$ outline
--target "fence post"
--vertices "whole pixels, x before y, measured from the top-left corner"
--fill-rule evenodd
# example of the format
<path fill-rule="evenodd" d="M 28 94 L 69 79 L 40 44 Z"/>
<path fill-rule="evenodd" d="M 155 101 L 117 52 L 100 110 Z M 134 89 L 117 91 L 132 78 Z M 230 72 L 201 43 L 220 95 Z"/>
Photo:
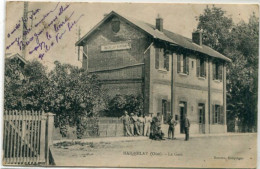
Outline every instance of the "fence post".
<path fill-rule="evenodd" d="M 46 151 L 45 155 L 46 159 L 45 158 L 46 164 L 47 165 L 49 165 L 49 157 L 50 151 L 49 153 L 50 147 L 53 143 L 52 137 L 53 133 L 54 120 L 54 116 L 55 114 L 49 112 L 49 113 L 44 114 L 47 116 L 47 127 L 46 140 L 45 153 Z"/>

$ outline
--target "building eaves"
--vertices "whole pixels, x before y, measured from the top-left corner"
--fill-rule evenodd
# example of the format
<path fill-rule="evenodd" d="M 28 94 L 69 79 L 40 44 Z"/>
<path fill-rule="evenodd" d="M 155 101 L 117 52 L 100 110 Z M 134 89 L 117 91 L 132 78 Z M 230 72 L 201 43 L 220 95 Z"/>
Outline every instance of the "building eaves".
<path fill-rule="evenodd" d="M 112 11 L 105 17 L 94 27 L 84 36 L 78 41 L 77 41 L 75 45 L 78 46 L 82 46 L 88 37 L 101 25 L 111 16 L 114 15 L 134 25 L 143 31 L 147 33 L 155 39 L 157 39 L 168 42 L 172 44 L 177 45 L 184 48 L 202 53 L 212 57 L 221 59 L 230 62 L 232 60 L 211 48 L 205 45 L 200 46 L 192 42 L 192 40 L 188 38 L 183 36 L 164 29 L 163 32 L 160 31 L 156 29 L 155 30 L 155 26 L 135 19 L 124 16 L 113 11 Z"/>

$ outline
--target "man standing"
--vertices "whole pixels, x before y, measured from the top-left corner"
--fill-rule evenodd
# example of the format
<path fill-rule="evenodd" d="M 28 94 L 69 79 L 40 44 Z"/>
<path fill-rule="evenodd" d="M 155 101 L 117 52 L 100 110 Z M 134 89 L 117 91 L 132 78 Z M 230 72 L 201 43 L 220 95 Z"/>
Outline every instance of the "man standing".
<path fill-rule="evenodd" d="M 144 133 L 144 119 L 142 115 L 140 113 L 138 119 L 139 124 L 138 122 L 139 127 L 138 125 L 140 134 L 141 135 L 145 134 Z"/>
<path fill-rule="evenodd" d="M 171 137 L 169 136 L 172 136 L 172 141 L 174 138 L 174 133 L 175 127 L 177 124 L 177 123 L 174 119 L 172 115 L 171 115 L 168 121 L 169 126 L 168 131 L 168 136 L 169 140 Z"/>
<path fill-rule="evenodd" d="M 150 131 L 152 119 L 152 114 L 151 112 L 149 117 L 148 113 L 146 116 L 145 114 L 144 121 L 145 125 L 144 126 L 144 136 L 148 136 L 149 138 L 150 134 Z"/>
<path fill-rule="evenodd" d="M 186 114 L 184 114 L 184 118 L 183 123 L 185 134 L 185 141 L 188 141 L 189 139 L 189 130 L 190 124 L 189 119 L 188 119 Z"/>
<path fill-rule="evenodd" d="M 132 112 L 130 115 L 130 131 L 133 136 L 134 134 L 134 122 L 133 118 L 134 114 Z"/>
<path fill-rule="evenodd" d="M 140 135 L 139 128 L 139 124 L 138 126 L 139 123 L 137 113 L 135 113 L 132 117 L 134 125 L 134 135 Z"/>
<path fill-rule="evenodd" d="M 124 129 L 124 135 L 127 136 L 131 136 L 132 135 L 129 130 L 130 126 L 130 117 L 128 116 L 128 112 L 126 111 L 124 111 L 124 116 L 122 117 L 123 121 Z"/>

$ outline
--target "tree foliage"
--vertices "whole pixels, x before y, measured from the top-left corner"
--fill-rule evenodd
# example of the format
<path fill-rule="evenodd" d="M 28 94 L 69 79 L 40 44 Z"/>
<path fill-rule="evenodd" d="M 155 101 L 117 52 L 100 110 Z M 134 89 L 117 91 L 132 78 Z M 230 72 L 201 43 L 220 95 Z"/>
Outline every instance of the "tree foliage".
<path fill-rule="evenodd" d="M 29 62 L 23 66 L 18 62 L 14 62 L 11 60 L 6 60 L 5 75 L 5 86 L 4 103 L 5 109 L 28 110 L 43 110 L 46 112 L 51 112 L 56 114 L 55 125 L 60 127 L 65 135 L 66 131 L 66 125 L 77 125 L 77 123 L 82 116 L 89 117 L 96 116 L 100 109 L 104 107 L 101 87 L 96 75 L 88 73 L 86 70 L 78 68 L 68 64 L 62 64 L 58 62 L 55 62 L 55 67 L 51 72 L 47 73 L 46 69 L 40 62 L 36 61 Z"/>
<path fill-rule="evenodd" d="M 5 68 L 5 78 L 4 99 L 4 103 L 5 109 L 29 110 L 44 110 L 46 101 L 45 96 L 48 91 L 49 87 L 49 83 L 48 78 L 46 73 L 46 69 L 40 62 L 36 61 L 29 62 L 23 66 L 20 65 L 22 63 L 11 60 L 7 60 Z"/>
<path fill-rule="evenodd" d="M 80 69 L 71 65 L 67 64 L 60 64 L 59 62 L 55 62 L 55 68 L 49 73 L 49 77 L 51 89 L 48 96 L 48 100 L 50 100 L 48 107 L 49 111 L 56 113 L 56 115 L 60 117 L 65 117 L 61 119 L 68 119 L 67 123 L 73 125 L 77 122 L 77 118 L 83 116 L 91 117 L 96 115 L 98 112 L 96 108 L 102 104 L 102 96 L 101 87 L 96 75 L 94 74 L 90 74 L 84 69 Z"/>
<path fill-rule="evenodd" d="M 108 103 L 107 109 L 106 111 L 106 115 L 112 117 L 121 117 L 124 113 L 125 110 L 129 112 L 130 113 L 135 113 L 139 114 L 142 113 L 143 109 L 143 97 L 140 95 L 117 95 L 111 99 Z"/>
<path fill-rule="evenodd" d="M 227 105 L 228 112 L 227 117 L 228 122 L 232 121 L 236 118 L 238 118 L 243 130 L 248 131 L 256 127 L 257 121 L 257 103 L 258 69 L 258 51 L 259 41 L 258 43 L 259 35 L 259 18 L 253 13 L 250 17 L 248 22 L 242 21 L 234 25 L 232 18 L 230 16 L 226 16 L 226 12 L 221 9 L 214 6 L 210 7 L 207 6 L 203 14 L 196 18 L 199 22 L 197 28 L 204 33 L 203 43 L 209 46 L 230 58 L 233 61 L 227 65 Z"/>
<path fill-rule="evenodd" d="M 226 16 L 226 12 L 221 9 L 214 6 L 211 9 L 207 6 L 203 14 L 196 18 L 199 22 L 197 28 L 197 29 L 202 31 L 203 33 L 203 43 L 222 53 L 228 44 L 227 38 L 229 37 L 230 32 L 233 25 L 233 22 L 231 17 Z"/>

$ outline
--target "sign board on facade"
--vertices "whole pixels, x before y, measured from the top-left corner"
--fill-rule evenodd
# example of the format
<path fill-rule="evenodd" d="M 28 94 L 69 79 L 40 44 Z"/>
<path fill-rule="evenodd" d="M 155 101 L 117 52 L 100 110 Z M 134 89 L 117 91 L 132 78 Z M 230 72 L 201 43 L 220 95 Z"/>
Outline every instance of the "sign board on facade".
<path fill-rule="evenodd" d="M 127 42 L 125 43 L 119 43 L 115 44 L 103 45 L 101 47 L 101 51 L 111 51 L 120 50 L 124 50 L 131 49 L 131 43 Z"/>

